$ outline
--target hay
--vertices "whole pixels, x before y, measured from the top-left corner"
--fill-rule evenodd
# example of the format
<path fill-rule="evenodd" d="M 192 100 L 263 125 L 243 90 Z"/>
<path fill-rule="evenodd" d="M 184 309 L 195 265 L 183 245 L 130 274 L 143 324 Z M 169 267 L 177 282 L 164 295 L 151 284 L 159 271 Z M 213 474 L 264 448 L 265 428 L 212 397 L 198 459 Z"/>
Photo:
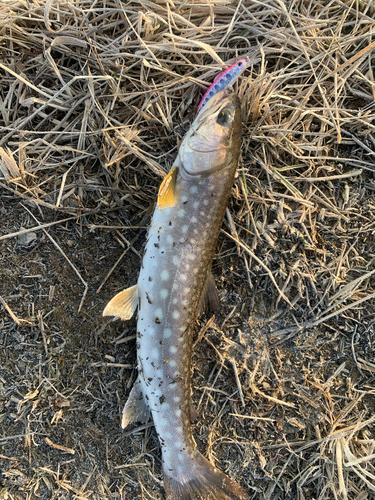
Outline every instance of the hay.
<path fill-rule="evenodd" d="M 273 425 L 282 430 L 284 420 L 304 439 L 248 442 L 242 434 L 234 441 L 244 454 L 244 464 L 255 464 L 264 474 L 263 483 L 256 480 L 257 473 L 252 471 L 248 483 L 256 499 L 268 480 L 264 498 L 308 498 L 370 499 L 375 488 L 373 403 L 374 343 L 373 313 L 375 293 L 374 267 L 375 113 L 375 9 L 372 1 L 318 1 L 311 2 L 199 0 L 77 2 L 11 0 L 0 3 L 0 187 L 32 207 L 49 208 L 66 221 L 73 215 L 85 230 L 97 231 L 102 226 L 86 222 L 85 215 L 120 211 L 146 216 L 136 224 L 143 228 L 162 177 L 168 172 L 205 89 L 225 66 L 246 55 L 259 60 L 235 85 L 243 104 L 243 144 L 241 160 L 216 261 L 239 258 L 238 295 L 252 298 L 240 309 L 251 327 L 251 315 L 263 313 L 269 342 L 256 341 L 262 350 L 249 354 L 250 340 L 240 332 L 235 344 L 225 341 L 228 364 L 243 405 L 253 401 L 254 415 L 239 407 L 227 413 L 242 426 L 255 421 L 265 437 Z M 317 353 L 341 335 L 345 357 L 352 359 L 355 367 L 332 374 Z M 311 336 L 311 348 L 315 350 L 311 358 L 301 349 L 292 374 L 279 350 L 287 346 L 308 346 L 306 336 Z M 46 469 L 43 482 L 85 499 L 85 489 L 76 488 Z M 217 353 L 218 364 L 204 384 L 201 402 L 205 408 L 226 360 Z M 212 459 L 227 433 L 219 426 L 223 413 L 216 414 L 216 429 L 209 434 L 209 455 Z M 125 250 L 101 283 L 101 288 L 129 249 L 139 256 L 135 247 L 139 234 L 129 241 L 117 235 Z M 214 349 L 216 330 L 211 326 L 201 334 Z M 38 221 L 35 226 L 12 234 L 43 230 L 55 224 Z M 86 289 L 79 305 L 83 308 L 88 283 L 60 248 Z M 216 403 L 228 401 L 229 393 L 221 387 Z M 23 322 L 2 298 L 16 321 Z M 316 439 L 306 434 L 306 429 L 315 429 Z M 101 496 L 106 499 L 109 489 L 103 485 Z M 226 327 L 239 321 L 236 313 Z M 30 478 L 28 492 L 36 487 Z M 94 366 L 117 365 L 100 362 Z M 311 411 L 320 415 L 315 422 Z"/>

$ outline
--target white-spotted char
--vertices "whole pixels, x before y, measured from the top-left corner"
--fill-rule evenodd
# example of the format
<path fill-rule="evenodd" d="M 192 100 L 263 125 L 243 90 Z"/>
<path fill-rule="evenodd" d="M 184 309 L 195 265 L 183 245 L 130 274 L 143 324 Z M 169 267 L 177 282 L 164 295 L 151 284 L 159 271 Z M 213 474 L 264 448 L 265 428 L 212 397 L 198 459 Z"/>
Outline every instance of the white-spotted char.
<path fill-rule="evenodd" d="M 168 500 L 247 500 L 248 496 L 241 487 L 209 463 L 198 451 L 191 433 L 190 416 L 190 382 L 193 327 L 198 313 L 217 304 L 217 294 L 210 271 L 217 240 L 229 197 L 239 156 L 241 140 L 241 111 L 238 97 L 227 89 L 218 92 L 203 106 L 182 143 L 173 168 L 160 187 L 157 206 L 154 212 L 137 285 L 117 295 L 107 306 L 103 314 L 129 319 L 138 305 L 137 350 L 139 375 L 124 409 L 123 427 L 134 421 L 147 421 L 150 411 L 161 443 L 165 486 Z"/>

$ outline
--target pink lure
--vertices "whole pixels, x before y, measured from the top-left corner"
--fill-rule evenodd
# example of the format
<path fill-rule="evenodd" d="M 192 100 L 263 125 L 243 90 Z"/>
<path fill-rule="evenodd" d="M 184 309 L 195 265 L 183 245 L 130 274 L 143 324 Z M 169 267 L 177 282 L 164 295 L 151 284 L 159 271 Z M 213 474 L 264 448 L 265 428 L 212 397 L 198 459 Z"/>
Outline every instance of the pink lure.
<path fill-rule="evenodd" d="M 249 60 L 245 58 L 239 60 L 227 69 L 216 78 L 212 84 L 208 89 L 204 95 L 199 105 L 198 111 L 207 103 L 210 98 L 218 92 L 225 89 L 225 88 L 233 83 L 245 70 L 250 64 Z"/>

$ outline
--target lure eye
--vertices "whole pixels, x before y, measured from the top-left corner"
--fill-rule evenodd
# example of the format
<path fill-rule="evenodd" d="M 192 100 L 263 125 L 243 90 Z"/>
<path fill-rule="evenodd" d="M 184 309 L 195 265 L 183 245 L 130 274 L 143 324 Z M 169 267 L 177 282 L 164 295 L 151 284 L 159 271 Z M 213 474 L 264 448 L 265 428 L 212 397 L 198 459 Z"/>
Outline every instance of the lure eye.
<path fill-rule="evenodd" d="M 233 115 L 230 109 L 229 108 L 225 108 L 219 112 L 217 119 L 217 123 L 224 126 L 229 125 L 233 119 Z"/>

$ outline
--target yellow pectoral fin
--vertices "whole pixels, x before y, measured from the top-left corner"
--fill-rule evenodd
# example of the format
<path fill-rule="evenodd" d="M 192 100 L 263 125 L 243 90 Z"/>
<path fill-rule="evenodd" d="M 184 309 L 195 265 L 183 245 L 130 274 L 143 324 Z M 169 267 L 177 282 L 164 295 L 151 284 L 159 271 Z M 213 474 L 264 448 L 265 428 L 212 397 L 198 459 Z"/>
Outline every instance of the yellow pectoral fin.
<path fill-rule="evenodd" d="M 130 319 L 133 315 L 138 304 L 138 285 L 135 285 L 119 293 L 108 303 L 103 312 L 103 316 L 115 316 L 119 317 L 124 320 Z"/>
<path fill-rule="evenodd" d="M 178 170 L 178 166 L 174 166 L 168 174 L 163 180 L 161 184 L 159 189 L 158 198 L 157 202 L 159 211 L 166 208 L 175 206 L 175 185 L 176 177 Z"/>

